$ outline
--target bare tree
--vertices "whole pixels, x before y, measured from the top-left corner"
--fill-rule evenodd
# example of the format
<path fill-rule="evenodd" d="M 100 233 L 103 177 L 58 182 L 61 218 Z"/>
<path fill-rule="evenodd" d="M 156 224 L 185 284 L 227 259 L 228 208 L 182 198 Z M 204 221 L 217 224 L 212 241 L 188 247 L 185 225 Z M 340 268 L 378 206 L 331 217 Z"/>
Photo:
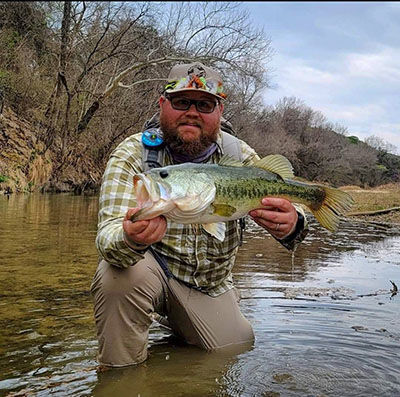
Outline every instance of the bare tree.
<path fill-rule="evenodd" d="M 68 85 L 66 75 L 70 36 L 71 14 L 71 1 L 65 1 L 64 4 L 61 28 L 61 39 L 59 55 L 59 61 L 57 75 L 55 85 L 49 101 L 45 115 L 47 119 L 47 127 L 43 139 L 45 144 L 43 152 L 46 152 L 53 142 L 56 136 L 55 130 L 61 113 L 61 108 L 60 97 L 62 93 L 62 89 L 64 89 L 67 97 L 64 121 L 62 129 L 62 133 L 64 136 L 68 128 L 69 112 L 71 100 L 71 94 Z"/>
<path fill-rule="evenodd" d="M 57 147 L 52 149 L 58 154 L 58 165 L 55 176 L 74 151 L 77 142 L 74 125 L 77 125 L 77 118 L 82 116 L 82 110 L 87 102 L 96 95 L 96 90 L 103 86 L 104 74 L 112 74 L 118 64 L 124 63 L 129 55 L 139 33 L 137 28 L 145 17 L 148 9 L 146 4 L 129 7 L 119 3 L 92 3 L 64 1 L 61 27 L 55 24 L 55 28 L 60 30 L 60 38 L 58 54 L 59 63 L 54 88 L 45 115 L 46 130 L 43 138 L 45 152 L 54 142 Z"/>
<path fill-rule="evenodd" d="M 365 143 L 379 151 L 382 152 L 392 153 L 395 154 L 397 150 L 396 146 L 375 135 L 372 135 L 365 139 Z"/>
<path fill-rule="evenodd" d="M 122 83 L 123 78 L 133 71 L 143 69 L 150 66 L 156 66 L 164 63 L 168 63 L 180 61 L 194 61 L 196 58 L 172 57 L 164 57 L 162 58 L 154 59 L 134 64 L 122 71 L 116 76 L 110 79 L 104 91 L 98 96 L 79 121 L 77 128 L 77 132 L 80 133 L 86 129 L 90 121 L 99 107 L 101 102 L 112 94 L 119 87 L 131 89 L 136 85 L 156 81 L 165 81 L 167 77 L 161 78 L 150 78 L 136 81 L 128 85 Z"/>
<path fill-rule="evenodd" d="M 257 31 L 251 27 L 248 14 L 231 3 L 174 3 L 169 6 L 169 12 L 161 21 L 159 27 L 161 38 L 172 46 L 175 56 L 167 55 L 160 57 L 160 47 L 149 48 L 142 55 L 140 62 L 136 62 L 110 78 L 108 85 L 105 89 L 95 100 L 82 117 L 78 125 L 77 131 L 82 132 L 86 127 L 103 100 L 119 87 L 132 88 L 136 85 L 153 81 L 166 80 L 166 76 L 156 76 L 136 81 L 130 84 L 123 84 L 121 80 L 133 72 L 161 64 L 181 61 L 186 62 L 197 60 L 219 65 L 235 92 L 236 102 L 235 110 L 238 106 L 245 110 L 261 89 L 267 86 L 267 82 L 264 63 L 270 58 L 270 42 L 265 39 L 262 31 Z"/>

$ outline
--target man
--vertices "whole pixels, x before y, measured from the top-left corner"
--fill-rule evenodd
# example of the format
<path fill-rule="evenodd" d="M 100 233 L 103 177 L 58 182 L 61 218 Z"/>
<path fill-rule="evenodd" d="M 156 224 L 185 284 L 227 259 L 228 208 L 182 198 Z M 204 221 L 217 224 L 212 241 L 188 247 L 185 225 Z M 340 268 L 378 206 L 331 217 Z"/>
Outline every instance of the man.
<path fill-rule="evenodd" d="M 240 232 L 237 220 L 228 222 L 224 242 L 216 240 L 198 225 L 183 225 L 168 221 L 162 216 L 147 220 L 133 222 L 129 219 L 138 210 L 133 195 L 133 176 L 143 171 L 143 156 L 142 134 L 135 134 L 125 140 L 112 153 L 104 175 L 100 197 L 99 224 L 96 245 L 102 258 L 93 281 L 92 290 L 95 302 L 95 317 L 99 342 L 99 363 L 105 366 L 118 367 L 140 363 L 147 358 L 148 331 L 156 312 L 161 322 L 167 322 L 172 331 L 186 342 L 207 350 L 213 350 L 228 346 L 252 342 L 254 337 L 251 325 L 240 312 L 237 293 L 233 285 L 231 272 L 240 241 Z M 162 165 L 189 162 L 217 162 L 227 150 L 222 137 L 233 139 L 242 160 L 258 159 L 256 152 L 245 143 L 220 130 L 224 106 L 222 101 L 225 97 L 219 72 L 198 63 L 188 65 L 177 65 L 172 68 L 164 93 L 159 100 L 159 121 L 166 147 L 162 151 Z M 304 238 L 304 217 L 288 200 L 277 198 L 264 198 L 257 210 L 251 211 L 250 217 L 290 250 Z"/>

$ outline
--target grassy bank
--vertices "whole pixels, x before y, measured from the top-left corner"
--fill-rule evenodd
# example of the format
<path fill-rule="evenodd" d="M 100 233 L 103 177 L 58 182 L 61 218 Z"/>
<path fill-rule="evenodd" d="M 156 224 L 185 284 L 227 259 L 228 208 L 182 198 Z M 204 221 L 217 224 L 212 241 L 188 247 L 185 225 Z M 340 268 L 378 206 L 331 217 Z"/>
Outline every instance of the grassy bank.
<path fill-rule="evenodd" d="M 360 212 L 377 211 L 396 207 L 400 207 L 400 184 L 387 184 L 372 188 L 363 189 L 357 186 L 345 186 L 340 189 L 349 193 L 354 199 L 355 203 L 350 213 Z M 386 214 L 366 215 L 358 215 L 357 218 L 372 221 L 393 223 L 400 224 L 400 210 L 392 211 Z"/>

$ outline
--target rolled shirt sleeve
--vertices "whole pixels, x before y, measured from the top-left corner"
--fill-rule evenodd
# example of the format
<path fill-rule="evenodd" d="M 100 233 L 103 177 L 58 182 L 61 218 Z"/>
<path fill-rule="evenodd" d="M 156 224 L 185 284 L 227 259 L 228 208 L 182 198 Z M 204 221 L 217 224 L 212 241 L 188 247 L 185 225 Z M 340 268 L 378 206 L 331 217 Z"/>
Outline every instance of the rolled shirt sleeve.
<path fill-rule="evenodd" d="M 140 134 L 136 134 L 123 141 L 112 153 L 108 162 L 103 176 L 99 200 L 98 229 L 96 240 L 96 247 L 101 257 L 111 264 L 121 267 L 127 267 L 133 265 L 138 261 L 143 258 L 143 246 L 136 245 L 132 242 L 128 242 L 125 237 L 122 225 L 123 220 L 128 209 L 137 206 L 133 191 L 133 176 L 138 173 L 142 172 L 141 159 L 141 149 Z"/>

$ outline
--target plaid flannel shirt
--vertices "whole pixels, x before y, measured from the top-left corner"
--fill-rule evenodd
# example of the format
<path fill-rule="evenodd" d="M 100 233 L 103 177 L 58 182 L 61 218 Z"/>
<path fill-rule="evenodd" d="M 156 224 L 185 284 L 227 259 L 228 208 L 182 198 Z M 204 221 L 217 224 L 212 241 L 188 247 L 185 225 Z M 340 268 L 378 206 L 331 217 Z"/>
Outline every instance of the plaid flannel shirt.
<path fill-rule="evenodd" d="M 152 245 L 153 249 L 165 258 L 170 271 L 175 278 L 191 286 L 196 287 L 212 296 L 217 296 L 233 288 L 232 275 L 232 270 L 240 241 L 240 231 L 238 221 L 228 221 L 225 239 L 222 243 L 202 229 L 201 225 L 191 224 L 186 225 L 175 223 L 167 219 L 167 230 L 163 240 Z M 98 232 L 96 239 L 96 246 L 101 256 L 109 263 L 121 267 L 132 266 L 144 257 L 146 246 L 132 244 L 126 240 L 122 226 L 123 219 L 128 209 L 137 206 L 133 193 L 133 176 L 138 173 L 143 172 L 141 133 L 137 133 L 127 138 L 112 152 L 103 176 L 99 202 Z M 287 249 L 293 249 L 305 236 L 307 229 L 306 225 L 289 240 L 279 240 Z M 259 158 L 255 151 L 243 141 L 239 141 L 243 156 L 243 160 L 250 160 Z M 209 162 L 216 163 L 223 154 L 218 150 L 210 157 Z M 172 164 L 170 156 L 164 150 L 164 165 Z M 222 149 L 221 135 L 217 142 Z M 303 211 L 299 206 L 297 210 L 304 215 Z"/>

